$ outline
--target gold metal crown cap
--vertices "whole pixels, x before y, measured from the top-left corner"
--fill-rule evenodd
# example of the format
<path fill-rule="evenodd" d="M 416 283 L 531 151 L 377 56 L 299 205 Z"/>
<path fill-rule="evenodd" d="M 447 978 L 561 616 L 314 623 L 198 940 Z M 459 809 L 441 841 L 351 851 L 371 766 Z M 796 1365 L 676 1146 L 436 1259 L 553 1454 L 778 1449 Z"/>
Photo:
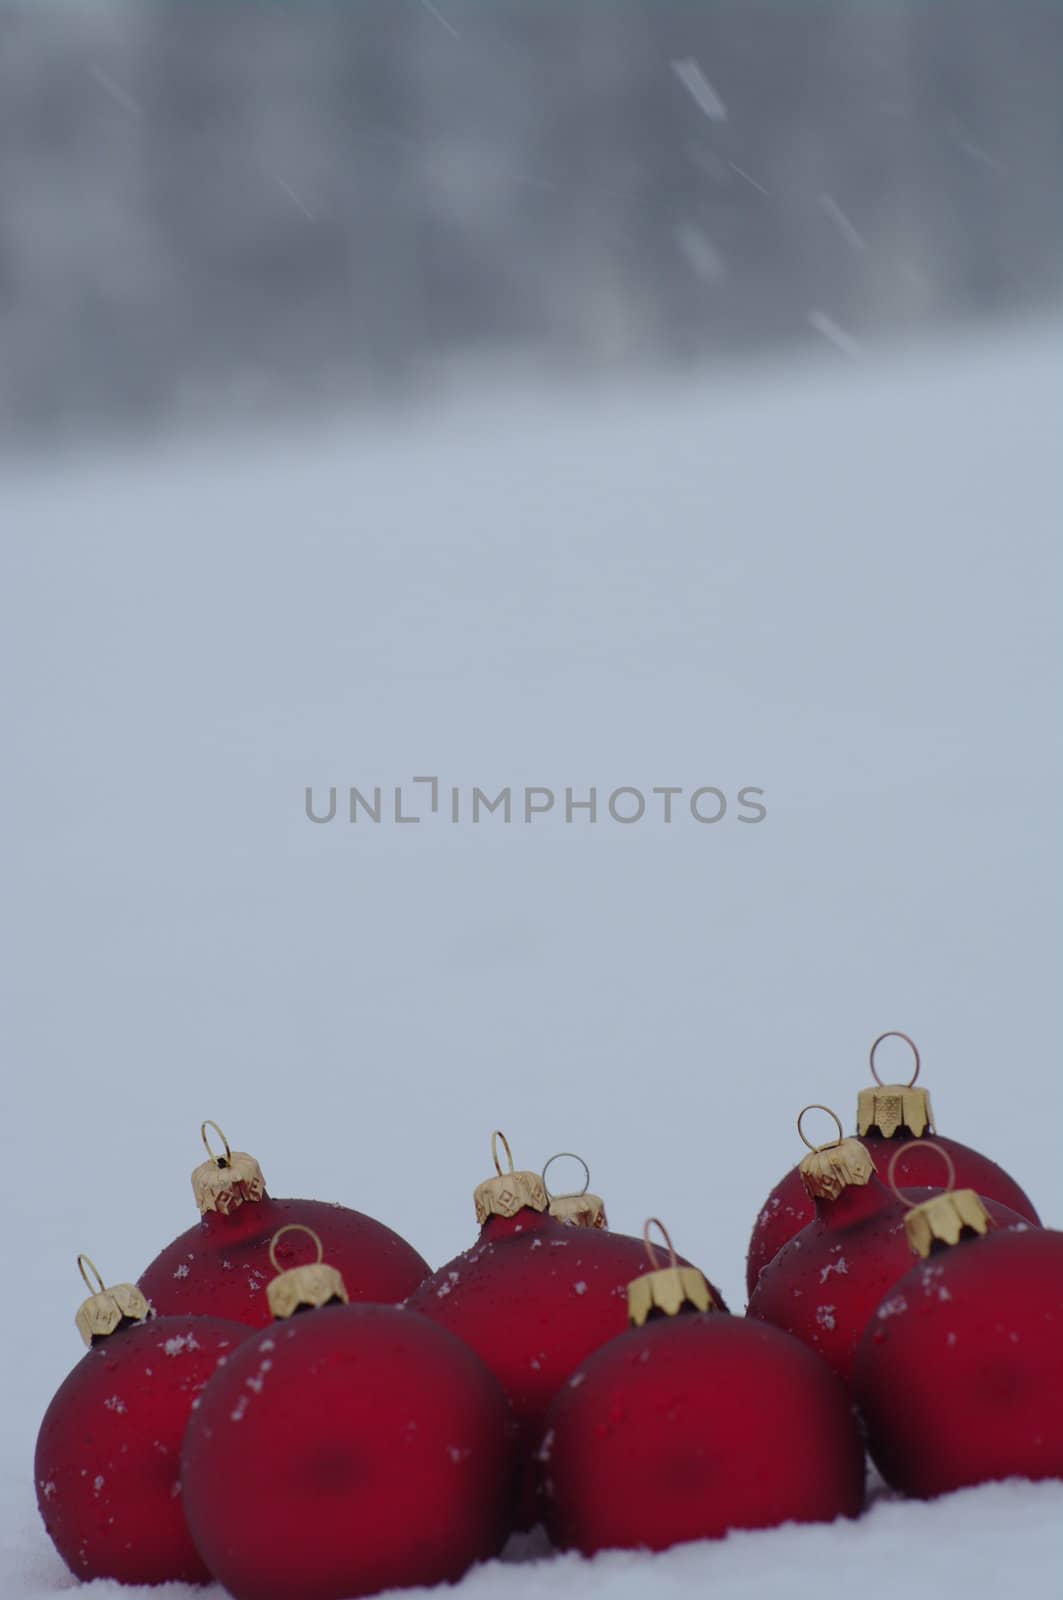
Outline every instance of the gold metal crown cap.
<path fill-rule="evenodd" d="M 910 1148 L 932 1149 L 942 1157 L 947 1169 L 946 1191 L 907 1210 L 904 1218 L 905 1232 L 912 1251 L 921 1258 L 930 1257 L 935 1244 L 954 1246 L 959 1242 L 966 1230 L 981 1235 L 986 1233 L 992 1225 L 992 1220 L 981 1198 L 970 1188 L 955 1190 L 955 1165 L 947 1149 L 933 1141 L 911 1140 L 898 1147 L 892 1155 L 887 1174 L 889 1185 L 898 1199 L 906 1204 L 906 1198 L 896 1185 L 895 1174 L 898 1161 Z"/>
<path fill-rule="evenodd" d="M 491 1148 L 497 1175 L 480 1183 L 474 1191 L 474 1202 L 477 1221 L 482 1225 L 491 1214 L 510 1218 L 526 1207 L 542 1213 L 548 1209 L 547 1192 L 541 1176 L 535 1172 L 515 1170 L 511 1150 L 504 1134 L 496 1129 L 492 1134 Z M 509 1164 L 508 1172 L 503 1174 L 497 1151 L 497 1144 L 501 1139 Z"/>
<path fill-rule="evenodd" d="M 981 1235 L 991 1228 L 991 1218 L 980 1197 L 971 1189 L 960 1189 L 941 1194 L 910 1209 L 904 1216 L 905 1231 L 911 1250 L 921 1258 L 929 1257 L 935 1243 L 953 1246 L 958 1243 L 965 1229 Z"/>
<path fill-rule="evenodd" d="M 659 1219 L 649 1218 L 644 1226 L 643 1235 L 649 1259 L 653 1270 L 631 1281 L 628 1286 L 628 1319 L 633 1327 L 642 1326 L 654 1310 L 673 1317 L 686 1305 L 699 1312 L 720 1310 L 705 1278 L 696 1268 L 679 1265 L 670 1236 Z M 652 1225 L 660 1230 L 668 1246 L 670 1261 L 668 1268 L 660 1268 L 649 1234 Z"/>
<path fill-rule="evenodd" d="M 576 1226 L 592 1228 L 606 1229 L 608 1225 L 603 1198 L 588 1191 L 578 1194 L 554 1196 L 549 1199 L 549 1214 L 557 1220 Z"/>
<path fill-rule="evenodd" d="M 875 1130 L 885 1138 L 892 1138 L 902 1127 L 915 1137 L 934 1132 L 932 1107 L 928 1090 L 910 1085 L 887 1084 L 863 1089 L 858 1093 L 857 1110 L 857 1131 L 862 1136 Z"/>
<path fill-rule="evenodd" d="M 870 1064 L 875 1084 L 858 1092 L 857 1129 L 861 1136 L 876 1130 L 882 1137 L 891 1138 L 901 1129 L 907 1129 L 910 1135 L 917 1138 L 934 1131 L 933 1116 L 929 1093 L 926 1089 L 915 1087 L 921 1065 L 918 1049 L 913 1041 L 905 1034 L 893 1030 L 879 1036 L 871 1047 Z M 889 1037 L 898 1037 L 910 1045 L 916 1066 L 908 1084 L 883 1083 L 875 1067 L 875 1054 L 882 1042 Z"/>
<path fill-rule="evenodd" d="M 874 1164 L 865 1147 L 855 1139 L 845 1138 L 840 1120 L 829 1107 L 815 1104 L 804 1107 L 797 1120 L 798 1133 L 811 1152 L 799 1163 L 799 1170 L 805 1189 L 812 1198 L 821 1198 L 833 1201 L 848 1187 L 867 1185 L 874 1171 Z M 822 1146 L 812 1145 L 803 1132 L 803 1120 L 809 1110 L 823 1110 L 834 1119 L 838 1129 L 838 1139 Z"/>
<path fill-rule="evenodd" d="M 246 1202 L 260 1202 L 265 1194 L 264 1178 L 257 1160 L 245 1152 L 233 1152 L 225 1135 L 216 1122 L 209 1119 L 201 1125 L 201 1134 L 209 1159 L 194 1168 L 191 1179 L 197 1205 L 201 1215 L 214 1210 L 226 1216 Z M 211 1148 L 206 1130 L 212 1127 L 222 1140 L 225 1154 L 219 1157 Z"/>
<path fill-rule="evenodd" d="M 94 1340 L 112 1335 L 125 1321 L 142 1322 L 154 1315 L 153 1309 L 143 1293 L 134 1284 L 126 1283 L 106 1287 L 94 1263 L 82 1253 L 78 1258 L 78 1268 L 91 1294 L 80 1306 L 75 1317 L 76 1325 L 86 1345 L 91 1346 Z M 89 1275 L 90 1271 L 95 1279 L 95 1287 Z"/>
<path fill-rule="evenodd" d="M 835 1200 L 846 1187 L 867 1185 L 874 1171 L 874 1165 L 865 1147 L 855 1139 L 844 1139 L 835 1145 L 813 1151 L 800 1162 L 799 1170 L 806 1190 L 811 1197 Z"/>
<path fill-rule="evenodd" d="M 542 1172 L 542 1181 L 549 1200 L 549 1213 L 555 1219 L 575 1226 L 604 1229 L 608 1226 L 604 1203 L 601 1197 L 589 1192 L 590 1171 L 584 1159 L 572 1152 L 559 1152 L 547 1161 Z M 553 1162 L 562 1158 L 571 1158 L 582 1166 L 585 1176 L 583 1188 L 578 1192 L 554 1195 L 550 1190 L 547 1181 L 547 1173 Z"/>
<path fill-rule="evenodd" d="M 274 1235 L 270 1245 L 270 1261 L 278 1275 L 267 1285 L 267 1298 L 271 1314 L 276 1321 L 288 1319 L 301 1309 L 317 1309 L 337 1300 L 348 1304 L 348 1294 L 340 1272 L 323 1262 L 323 1247 L 319 1236 L 311 1229 L 301 1224 L 287 1224 Z M 317 1260 L 283 1271 L 279 1268 L 276 1256 L 276 1245 L 282 1235 L 292 1231 L 304 1232 L 316 1243 Z"/>

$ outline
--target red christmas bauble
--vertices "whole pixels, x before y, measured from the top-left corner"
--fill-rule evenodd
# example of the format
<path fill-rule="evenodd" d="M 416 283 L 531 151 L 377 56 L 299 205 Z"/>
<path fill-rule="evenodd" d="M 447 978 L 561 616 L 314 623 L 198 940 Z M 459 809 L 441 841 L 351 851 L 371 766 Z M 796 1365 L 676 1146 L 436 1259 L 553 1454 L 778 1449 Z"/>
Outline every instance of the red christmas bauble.
<path fill-rule="evenodd" d="M 858 1350 L 854 1383 L 873 1458 L 887 1483 L 912 1496 L 930 1497 L 989 1480 L 1063 1478 L 1063 1232 L 1037 1229 L 1015 1229 L 962 1241 L 917 1263 L 894 1287 L 870 1323 Z"/>
<path fill-rule="evenodd" d="M 627 1284 L 649 1268 L 643 1241 L 596 1227 L 575 1226 L 556 1220 L 546 1213 L 547 1196 L 538 1174 L 511 1171 L 478 1187 L 477 1212 L 482 1224 L 478 1243 L 427 1278 L 410 1297 L 407 1307 L 459 1336 L 477 1352 L 501 1383 L 511 1403 L 518 1426 L 518 1453 L 528 1466 L 518 1523 L 526 1527 L 535 1520 L 533 1456 L 549 1402 L 567 1377 L 595 1349 L 627 1328 Z"/>
<path fill-rule="evenodd" d="M 785 1246 L 760 1274 L 749 1303 L 749 1316 L 769 1323 L 801 1340 L 825 1359 L 841 1379 L 849 1381 L 859 1340 L 889 1287 L 910 1270 L 913 1256 L 905 1229 L 905 1217 L 912 1206 L 941 1191 L 918 1189 L 898 1198 L 879 1179 L 860 1140 L 848 1140 L 819 1154 L 820 1164 L 831 1163 L 851 1179 L 833 1197 L 825 1193 L 815 1196 L 813 1221 Z M 1017 1213 L 987 1200 L 991 1215 L 1001 1225 L 1022 1223 Z"/>
<path fill-rule="evenodd" d="M 338 1204 L 302 1199 L 272 1199 L 267 1193 L 257 1161 L 243 1153 L 230 1151 L 226 1141 L 224 1158 L 212 1157 L 193 1172 L 193 1185 L 202 1220 L 168 1245 L 143 1272 L 138 1285 L 160 1314 L 206 1314 L 235 1319 L 256 1328 L 269 1324 L 270 1315 L 264 1289 L 272 1274 L 269 1262 L 270 1241 L 281 1228 L 293 1225 L 307 1226 L 321 1239 L 327 1259 L 341 1274 L 353 1300 L 387 1304 L 399 1304 L 431 1269 L 417 1251 L 395 1232 L 374 1218 Z M 301 1246 L 289 1236 L 277 1246 L 280 1266 L 295 1265 Z"/>
<path fill-rule="evenodd" d="M 359 1305 L 316 1309 L 253 1335 L 208 1386 L 187 1433 L 182 1465 L 184 1506 L 197 1545 L 210 1570 L 236 1600 L 345 1600 L 386 1589 L 457 1581 L 472 1563 L 498 1554 L 508 1532 L 513 1486 L 511 1416 L 500 1386 L 470 1349 L 451 1335 L 401 1308 Z"/>
<path fill-rule="evenodd" d="M 879 1176 L 883 1179 L 898 1142 L 930 1136 L 947 1151 L 955 1167 L 957 1185 L 999 1202 L 1032 1223 L 1039 1224 L 1038 1213 L 1020 1185 L 999 1165 L 965 1145 L 934 1132 L 928 1091 L 915 1087 L 919 1069 L 919 1053 L 906 1035 L 882 1034 L 872 1047 L 871 1063 L 877 1086 L 859 1092 L 857 1118 L 858 1136 L 869 1151 Z M 761 1271 L 795 1235 L 813 1219 L 813 1207 L 801 1181 L 799 1167 L 795 1167 L 774 1187 L 758 1215 L 752 1232 L 747 1259 L 747 1290 L 751 1296 Z M 908 1085 L 881 1084 L 874 1066 L 875 1051 L 884 1039 L 895 1036 L 907 1040 L 915 1054 L 916 1074 Z M 914 1148 L 898 1168 L 897 1181 L 902 1188 L 932 1187 L 941 1175 L 933 1154 Z"/>
<path fill-rule="evenodd" d="M 549 1409 L 539 1455 L 544 1523 L 554 1544 L 590 1555 L 607 1548 L 665 1548 L 682 1541 L 722 1536 L 732 1529 L 771 1527 L 787 1521 L 814 1522 L 858 1515 L 864 1499 L 864 1452 L 846 1391 L 826 1366 L 795 1340 L 766 1325 L 722 1313 L 685 1311 L 626 1331 L 589 1357 L 563 1386 Z"/>
<path fill-rule="evenodd" d="M 196 1401 L 209 1380 L 250 1334 L 244 1325 L 215 1318 L 166 1317 L 125 1325 L 115 1316 L 112 1333 L 98 1338 L 59 1388 L 47 1410 L 38 1435 L 34 1467 L 38 1504 L 47 1531 L 65 1564 L 82 1581 L 109 1577 L 128 1584 L 208 1581 L 209 1575 L 188 1531 L 181 1492 L 180 1455 L 186 1425 Z M 95 1298 L 136 1293 L 130 1285 L 121 1285 Z"/>

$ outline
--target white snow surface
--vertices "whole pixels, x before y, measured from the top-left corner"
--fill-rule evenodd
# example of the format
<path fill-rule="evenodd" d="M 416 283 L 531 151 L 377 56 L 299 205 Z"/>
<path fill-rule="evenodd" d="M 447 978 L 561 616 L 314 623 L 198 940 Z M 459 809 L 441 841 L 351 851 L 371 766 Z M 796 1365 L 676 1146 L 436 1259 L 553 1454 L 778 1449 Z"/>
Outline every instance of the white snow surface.
<path fill-rule="evenodd" d="M 36 1429 L 50 1395 L 78 1356 L 76 1252 L 87 1249 L 111 1281 L 134 1276 L 195 1215 L 188 1181 L 204 1116 L 261 1159 L 272 1192 L 340 1200 L 384 1217 L 437 1265 L 474 1238 L 470 1190 L 489 1170 L 489 1130 L 505 1128 L 520 1164 L 539 1166 L 559 1148 L 583 1153 L 616 1228 L 633 1232 L 653 1212 L 740 1309 L 747 1232 L 769 1188 L 800 1153 L 792 1119 L 806 1101 L 833 1103 L 849 1125 L 874 1034 L 898 1026 L 918 1038 L 940 1130 L 988 1151 L 1023 1181 L 1050 1222 L 1062 1215 L 1055 888 L 1057 537 L 1063 523 L 1061 327 L 1052 323 L 918 354 L 838 359 L 743 377 L 643 382 L 636 392 L 500 390 L 398 418 L 5 466 L 0 474 L 0 643 L 5 701 L 3 1021 L 6 1272 L 2 1442 L 4 1594 L 42 1600 L 75 1587 L 38 1525 L 30 1467 Z M 879 1494 L 860 1523 L 740 1535 L 663 1554 L 555 1558 L 533 1537 L 459 1586 L 471 1596 L 818 1595 L 1057 1595 L 1063 1564 L 1063 1485 L 1007 1483 L 920 1505 Z M 612 823 L 604 799 L 619 785 L 765 789 L 764 823 L 663 821 L 656 803 L 638 825 Z M 600 819 L 449 822 L 449 789 L 504 786 L 599 787 Z M 309 821 L 303 789 L 404 784 L 424 822 Z M 437 774 L 439 813 L 410 779 Z"/>

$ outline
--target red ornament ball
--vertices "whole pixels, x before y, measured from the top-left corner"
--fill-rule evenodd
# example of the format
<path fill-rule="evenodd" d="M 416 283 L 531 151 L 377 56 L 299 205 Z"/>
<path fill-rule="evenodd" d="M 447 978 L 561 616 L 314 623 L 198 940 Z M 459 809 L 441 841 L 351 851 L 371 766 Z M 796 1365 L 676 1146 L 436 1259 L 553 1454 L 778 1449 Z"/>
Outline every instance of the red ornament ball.
<path fill-rule="evenodd" d="M 760 1275 L 749 1304 L 749 1315 L 795 1336 L 824 1358 L 843 1381 L 850 1380 L 858 1343 L 889 1287 L 910 1270 L 913 1258 L 903 1222 L 909 1209 L 940 1190 L 910 1190 L 902 1202 L 872 1173 L 865 1184 L 847 1184 L 835 1198 L 815 1198 L 813 1221 L 785 1246 Z M 1008 1208 L 986 1201 L 987 1208 L 998 1225 L 1019 1224 L 1023 1220 Z M 844 1141 L 838 1152 L 851 1145 L 863 1149 L 858 1141 Z"/>
<path fill-rule="evenodd" d="M 59 1388 L 43 1419 L 37 1441 L 34 1471 L 39 1509 L 49 1535 L 63 1560 L 78 1579 L 112 1578 L 127 1584 L 203 1583 L 210 1577 L 188 1531 L 181 1492 L 180 1451 L 191 1410 L 210 1378 L 250 1334 L 244 1325 L 209 1317 L 167 1317 L 127 1326 L 95 1342 Z"/>
<path fill-rule="evenodd" d="M 474 1349 L 502 1384 L 516 1416 L 518 1454 L 524 1463 L 524 1482 L 516 1525 L 527 1528 L 537 1520 L 534 1456 L 548 1405 L 563 1382 L 591 1352 L 627 1327 L 627 1288 L 649 1268 L 644 1242 L 597 1227 L 575 1226 L 557 1221 L 547 1213 L 547 1194 L 538 1173 L 514 1171 L 510 1156 L 510 1170 L 477 1186 L 477 1214 L 482 1224 L 478 1243 L 428 1277 L 410 1297 L 407 1307 L 457 1335 Z"/>
<path fill-rule="evenodd" d="M 322 1242 L 326 1259 L 341 1273 L 352 1301 L 399 1304 L 430 1270 L 426 1261 L 400 1235 L 371 1217 L 338 1204 L 302 1199 L 273 1199 L 267 1193 L 257 1161 L 243 1153 L 231 1151 L 226 1142 L 223 1158 L 213 1156 L 193 1172 L 193 1187 L 202 1212 L 201 1221 L 169 1244 L 142 1273 L 138 1285 L 160 1314 L 205 1314 L 234 1319 L 256 1328 L 268 1325 L 271 1319 L 264 1289 L 273 1274 L 269 1258 L 270 1240 L 283 1228 L 292 1224 L 311 1229 Z M 278 1265 L 283 1269 L 296 1265 L 303 1247 L 288 1234 L 278 1245 Z"/>
<path fill-rule="evenodd" d="M 871 1048 L 871 1067 L 877 1086 L 859 1094 L 857 1119 L 860 1140 L 871 1156 L 880 1179 L 886 1179 L 888 1166 L 899 1143 L 914 1138 L 930 1137 L 947 1152 L 955 1168 L 956 1185 L 998 1202 L 1036 1225 L 1041 1219 L 1022 1187 L 1002 1168 L 987 1157 L 961 1143 L 934 1133 L 929 1094 L 914 1084 L 919 1070 L 919 1053 L 906 1035 L 882 1034 Z M 801 1181 L 799 1165 L 794 1167 L 772 1190 L 754 1223 L 747 1259 L 747 1292 L 752 1295 L 762 1269 L 813 1219 L 814 1209 Z M 916 1072 L 909 1084 L 881 1084 L 873 1060 L 881 1041 L 894 1036 L 904 1039 L 915 1053 Z M 902 1189 L 932 1187 L 940 1181 L 940 1166 L 931 1149 L 923 1150 L 916 1144 L 897 1167 L 897 1182 Z"/>
<path fill-rule="evenodd" d="M 406 1310 L 365 1305 L 311 1310 L 252 1336 L 208 1386 L 186 1436 L 182 1473 L 185 1508 L 198 1549 L 213 1574 L 237 1600 L 343 1600 L 392 1588 L 456 1581 L 472 1563 L 498 1554 L 508 1532 L 512 1490 L 512 1423 L 498 1382 L 463 1343 Z"/>
<path fill-rule="evenodd" d="M 911 1496 L 931 1497 L 990 1480 L 1063 1478 L 1063 1232 L 1020 1228 L 965 1240 L 918 1263 L 891 1290 L 864 1334 L 855 1363 L 855 1391 L 865 1422 L 871 1454 L 887 1483 Z"/>
<path fill-rule="evenodd" d="M 762 1270 L 777 1257 L 782 1248 L 814 1219 L 815 1211 L 801 1181 L 799 1165 L 794 1167 L 772 1192 L 758 1216 L 750 1242 L 747 1264 L 747 1289 L 753 1295 Z M 1038 1226 L 1040 1219 L 1031 1201 L 1017 1183 L 997 1164 L 964 1145 L 934 1133 L 933 1141 L 949 1154 L 955 1166 L 957 1187 L 969 1188 L 1006 1208 L 1009 1212 Z M 929 1147 L 925 1152 L 916 1146 L 897 1164 L 898 1185 L 904 1189 L 929 1188 L 940 1182 L 940 1164 Z M 879 1177 L 884 1180 L 898 1141 L 868 1134 L 860 1139 L 870 1155 Z"/>
<path fill-rule="evenodd" d="M 730 1529 L 771 1527 L 787 1521 L 818 1522 L 859 1515 L 864 1499 L 864 1451 L 845 1390 L 826 1365 L 795 1340 L 766 1325 L 719 1312 L 683 1312 L 630 1329 L 593 1354 L 565 1384 L 550 1407 L 539 1453 L 544 1521 L 553 1543 L 588 1555 L 610 1548 L 661 1550 L 683 1541 L 724 1536 Z"/>
<path fill-rule="evenodd" d="M 463 1339 L 497 1376 L 511 1403 L 518 1427 L 518 1451 L 529 1464 L 529 1486 L 535 1474 L 530 1465 L 548 1407 L 557 1390 L 589 1354 L 627 1328 L 627 1288 L 631 1280 L 647 1272 L 648 1264 L 643 1241 L 597 1228 L 572 1227 L 526 1207 L 510 1220 L 493 1214 L 484 1223 L 478 1244 L 434 1273 L 411 1295 L 407 1307 Z M 534 1501 L 525 1495 L 522 1523 L 533 1520 Z"/>

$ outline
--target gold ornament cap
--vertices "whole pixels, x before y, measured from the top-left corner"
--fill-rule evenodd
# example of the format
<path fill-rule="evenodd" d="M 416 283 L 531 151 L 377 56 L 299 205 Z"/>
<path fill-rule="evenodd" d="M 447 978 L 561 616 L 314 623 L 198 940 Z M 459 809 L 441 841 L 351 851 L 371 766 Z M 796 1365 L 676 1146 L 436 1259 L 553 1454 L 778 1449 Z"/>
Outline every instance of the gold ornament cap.
<path fill-rule="evenodd" d="M 716 1311 L 720 1309 L 704 1276 L 697 1268 L 679 1265 L 670 1234 L 658 1218 L 649 1218 L 644 1225 L 643 1236 L 652 1270 L 631 1281 L 628 1286 L 628 1319 L 632 1326 L 641 1327 L 655 1310 L 669 1316 L 677 1315 L 685 1306 L 700 1312 Z M 654 1225 L 659 1229 L 667 1245 L 670 1258 L 669 1266 L 662 1269 L 650 1238 L 650 1230 Z"/>
<path fill-rule="evenodd" d="M 483 1180 L 474 1191 L 474 1202 L 477 1221 L 482 1226 L 491 1214 L 510 1219 L 525 1207 L 541 1213 L 548 1209 L 548 1197 L 543 1179 L 538 1173 L 515 1170 L 512 1153 L 507 1139 L 499 1129 L 492 1132 L 491 1147 L 497 1176 Z M 498 1140 L 503 1144 L 509 1165 L 508 1173 L 503 1173 L 498 1154 Z"/>
<path fill-rule="evenodd" d="M 911 1250 L 920 1258 L 927 1259 L 936 1247 L 952 1247 L 959 1243 L 966 1232 L 984 1236 L 992 1225 L 992 1219 L 982 1200 L 972 1188 L 955 1189 L 955 1167 L 951 1157 L 943 1147 L 933 1141 L 911 1140 L 900 1146 L 893 1154 L 888 1170 L 888 1181 L 898 1199 L 907 1204 L 906 1198 L 896 1185 L 895 1172 L 898 1159 L 910 1148 L 932 1149 L 941 1155 L 947 1166 L 947 1191 L 906 1210 L 904 1221 L 905 1231 Z"/>
<path fill-rule="evenodd" d="M 142 1322 L 154 1316 L 153 1308 L 138 1287 L 130 1283 L 105 1286 L 102 1276 L 91 1259 L 84 1254 L 80 1254 L 77 1259 L 78 1268 L 86 1285 L 91 1291 L 90 1295 L 80 1306 L 75 1317 L 76 1325 L 86 1345 L 91 1347 L 95 1339 L 110 1336 L 126 1322 Z"/>
<path fill-rule="evenodd" d="M 892 1138 L 903 1128 L 916 1139 L 935 1130 L 929 1092 L 916 1086 L 921 1064 L 918 1048 L 909 1036 L 895 1029 L 878 1036 L 871 1048 L 870 1065 L 875 1084 L 858 1092 L 857 1131 L 862 1137 L 872 1130 L 885 1138 Z M 882 1042 L 891 1037 L 901 1038 L 909 1045 L 913 1053 L 915 1065 L 913 1075 L 907 1084 L 883 1083 L 875 1067 L 875 1054 Z"/>
<path fill-rule="evenodd" d="M 590 1173 L 586 1162 L 573 1152 L 563 1151 L 551 1157 L 544 1166 L 541 1176 L 549 1202 L 549 1214 L 557 1220 L 574 1226 L 605 1229 L 608 1225 L 605 1210 L 604 1202 L 600 1196 L 589 1192 Z M 547 1181 L 547 1173 L 551 1163 L 562 1158 L 569 1158 L 578 1162 L 583 1169 L 585 1177 L 583 1188 L 577 1192 L 555 1195 L 550 1191 Z"/>
<path fill-rule="evenodd" d="M 288 1224 L 277 1231 L 270 1243 L 269 1259 L 277 1275 L 267 1286 L 267 1297 L 271 1314 L 275 1320 L 286 1320 L 303 1309 L 318 1309 L 336 1301 L 347 1304 L 349 1296 L 339 1271 L 323 1262 L 323 1243 L 314 1230 L 301 1224 Z M 286 1270 L 280 1268 L 276 1255 L 276 1246 L 282 1235 L 294 1231 L 307 1234 L 316 1246 L 317 1256 L 315 1261 Z"/>
<path fill-rule="evenodd" d="M 197 1205 L 201 1215 L 214 1210 L 226 1216 L 245 1203 L 262 1201 L 265 1194 L 265 1181 L 257 1159 L 244 1152 L 233 1152 L 224 1133 L 215 1121 L 208 1119 L 201 1124 L 201 1136 L 210 1158 L 193 1169 L 191 1180 Z M 212 1149 L 207 1136 L 207 1128 L 213 1128 L 224 1144 L 224 1155 L 217 1155 Z"/>
<path fill-rule="evenodd" d="M 874 1172 L 874 1164 L 866 1148 L 855 1139 L 845 1137 L 841 1121 L 830 1108 L 819 1104 L 812 1104 L 803 1109 L 797 1120 L 798 1133 L 811 1152 L 799 1163 L 799 1172 L 809 1197 L 834 1201 L 847 1188 L 867 1185 Z M 819 1146 L 813 1145 L 803 1133 L 803 1120 L 809 1110 L 823 1110 L 834 1119 L 838 1129 L 838 1140 Z"/>

